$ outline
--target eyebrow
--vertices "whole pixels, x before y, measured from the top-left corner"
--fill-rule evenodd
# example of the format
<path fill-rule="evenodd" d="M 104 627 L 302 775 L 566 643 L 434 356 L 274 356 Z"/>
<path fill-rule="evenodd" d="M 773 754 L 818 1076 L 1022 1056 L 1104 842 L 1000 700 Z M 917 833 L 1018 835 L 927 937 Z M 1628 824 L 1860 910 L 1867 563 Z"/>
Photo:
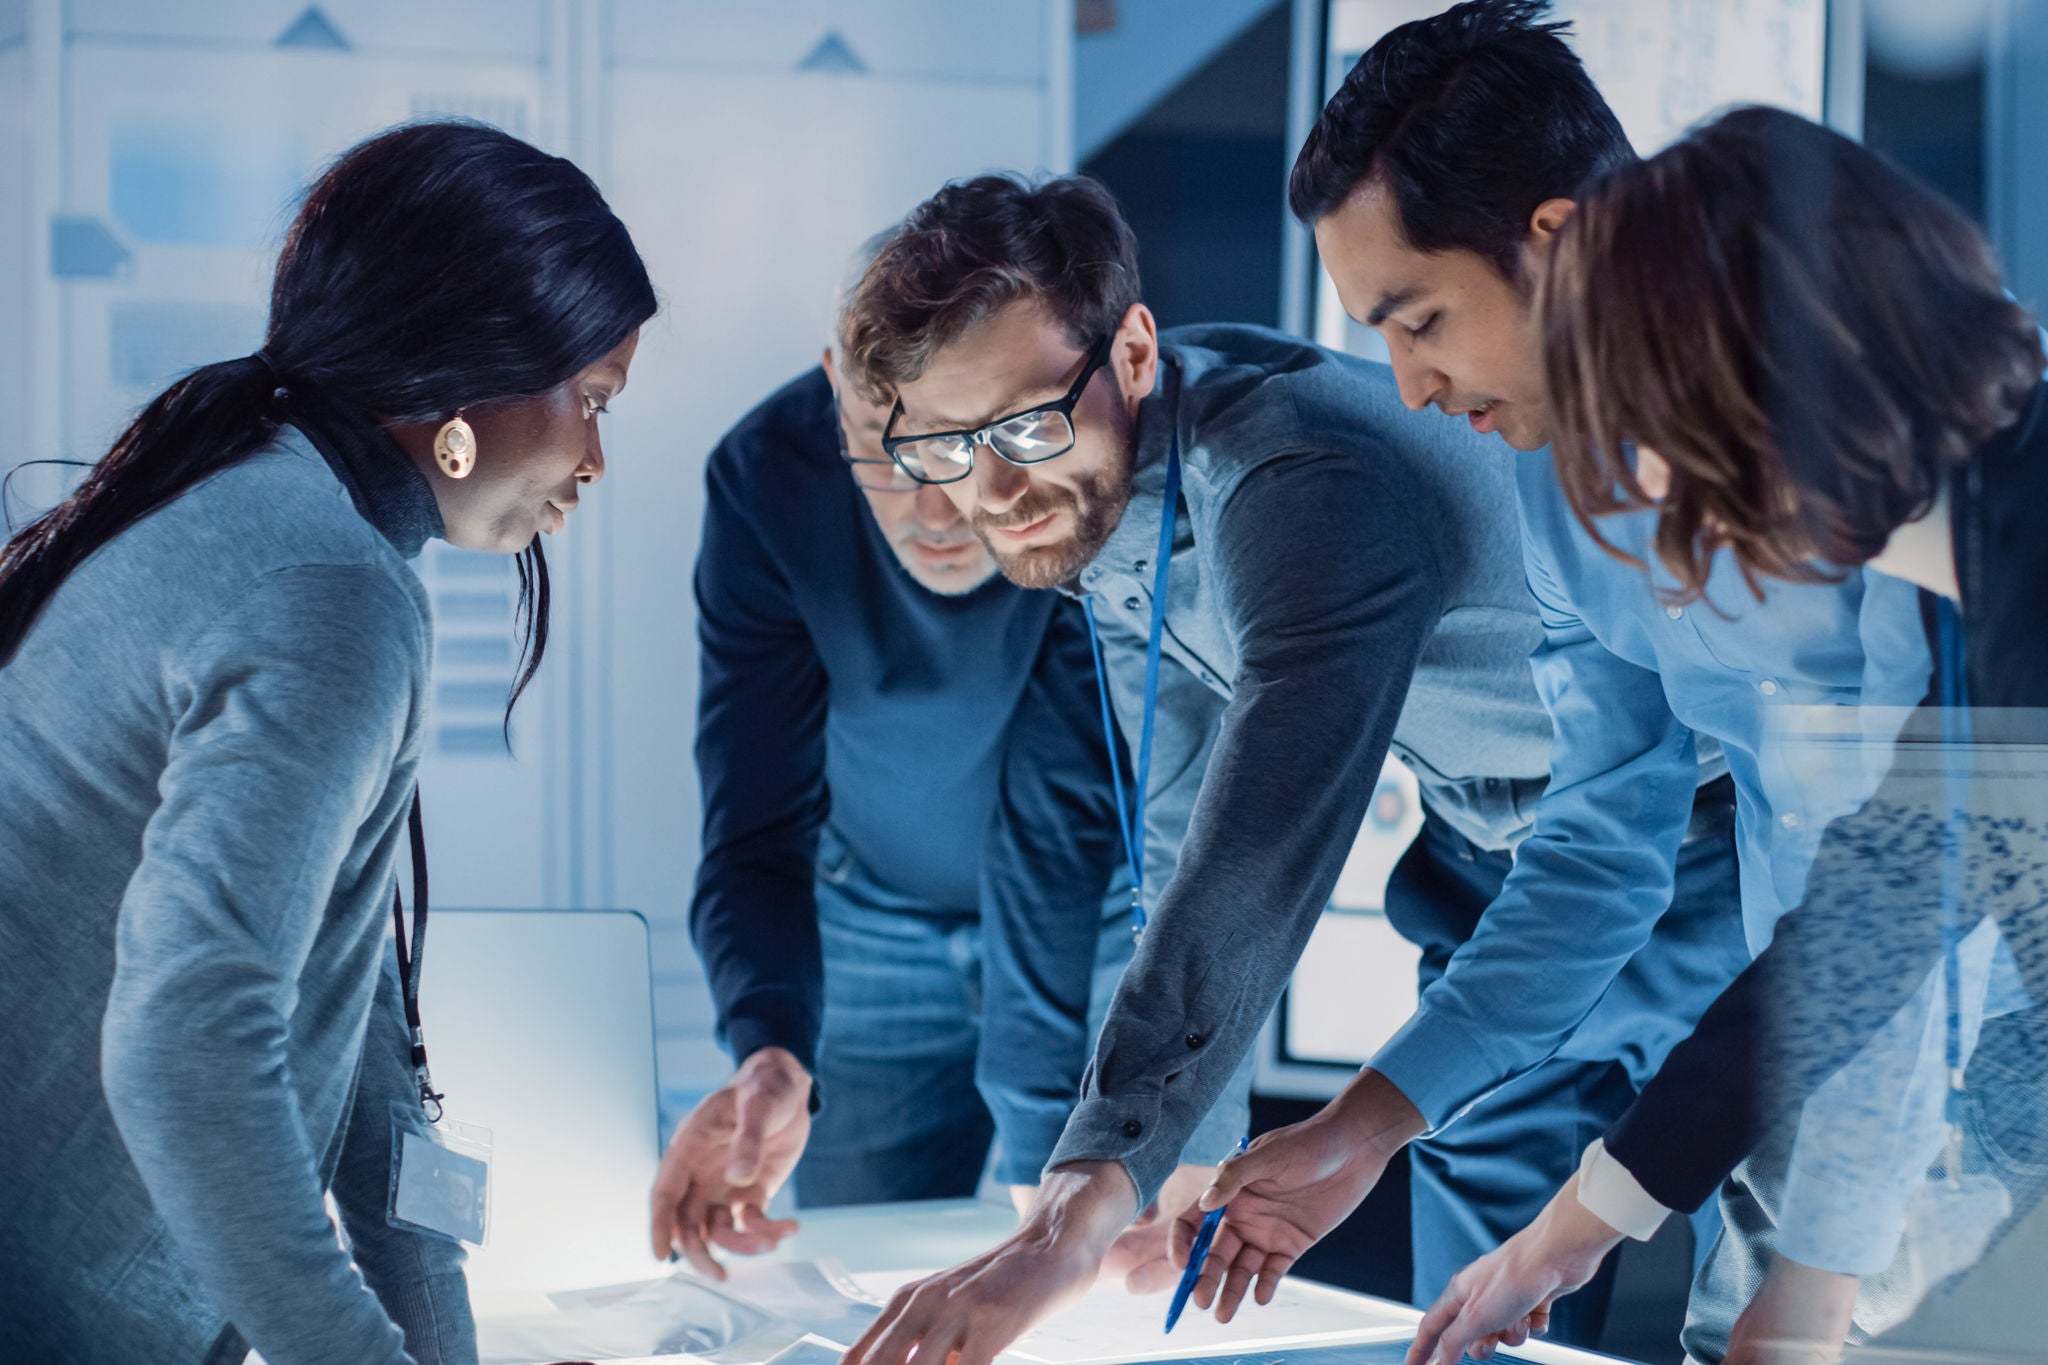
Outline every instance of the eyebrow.
<path fill-rule="evenodd" d="M 1005 402 L 972 421 L 960 421 L 944 416 L 934 416 L 927 431 L 909 432 L 904 434 L 928 434 L 945 431 L 968 431 L 977 430 L 999 419 L 1061 398 L 1072 382 L 1069 378 L 1065 383 L 1056 380 L 1049 384 L 1009 393 Z M 1026 401 L 1034 393 L 1050 395 L 1035 403 Z M 912 421 L 906 408 L 905 415 L 906 424 Z"/>
<path fill-rule="evenodd" d="M 1370 327 L 1377 327 L 1385 322 L 1389 314 L 1410 304 L 1420 295 L 1421 289 L 1414 287 L 1409 287 L 1383 294 L 1377 304 L 1363 321 Z"/>

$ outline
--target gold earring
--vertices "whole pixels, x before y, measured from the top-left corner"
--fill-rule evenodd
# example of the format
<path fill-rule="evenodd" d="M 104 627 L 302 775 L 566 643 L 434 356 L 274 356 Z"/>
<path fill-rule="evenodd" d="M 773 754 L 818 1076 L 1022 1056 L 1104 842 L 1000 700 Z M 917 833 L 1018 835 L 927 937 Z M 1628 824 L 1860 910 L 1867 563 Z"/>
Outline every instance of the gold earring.
<path fill-rule="evenodd" d="M 459 480 L 468 476 L 474 470 L 477 454 L 477 441 L 473 430 L 459 412 L 438 430 L 433 443 L 434 456 L 441 469 L 449 478 Z"/>

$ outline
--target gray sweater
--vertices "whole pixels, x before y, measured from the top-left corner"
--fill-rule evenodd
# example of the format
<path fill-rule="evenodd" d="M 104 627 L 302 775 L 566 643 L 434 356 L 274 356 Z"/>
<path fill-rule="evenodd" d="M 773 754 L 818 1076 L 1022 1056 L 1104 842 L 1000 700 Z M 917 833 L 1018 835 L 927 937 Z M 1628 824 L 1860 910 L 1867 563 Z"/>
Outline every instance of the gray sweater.
<path fill-rule="evenodd" d="M 359 512 L 348 489 L 304 434 L 286 427 L 268 449 L 204 482 L 114 539 L 63 583 L 0 678 L 0 1145 L 0 1358 L 90 1362 L 240 1361 L 244 1340 L 274 1365 L 456 1360 L 475 1354 L 457 1246 L 391 1229 L 383 1218 L 393 1101 L 409 1099 L 388 913 L 427 707 L 430 625 L 426 596 L 404 559 L 418 553 L 430 491 L 409 465 Z M 322 1206 L 331 1187 L 354 1253 L 344 1250 Z"/>

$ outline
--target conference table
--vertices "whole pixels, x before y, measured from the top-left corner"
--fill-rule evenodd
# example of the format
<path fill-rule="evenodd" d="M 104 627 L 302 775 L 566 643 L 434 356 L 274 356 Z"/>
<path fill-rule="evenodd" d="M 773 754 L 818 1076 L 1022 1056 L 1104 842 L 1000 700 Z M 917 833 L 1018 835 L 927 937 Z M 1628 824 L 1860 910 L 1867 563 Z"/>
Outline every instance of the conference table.
<path fill-rule="evenodd" d="M 1282 1337 L 1309 1318 L 1336 1334 L 1299 1342 L 1219 1341 L 1219 1329 L 1191 1306 L 1172 1339 L 1157 1335 L 1167 1296 L 1127 1296 L 1120 1289 L 1100 1286 L 1085 1302 L 1106 1331 L 1104 1348 L 1095 1352 L 1077 1344 L 1078 1325 L 1066 1334 L 1067 1355 L 1043 1352 L 1006 1357 L 1027 1365 L 1099 1365 L 1112 1360 L 1189 1360 L 1231 1365 L 1370 1365 L 1397 1362 L 1422 1313 L 1405 1305 L 1332 1287 L 1302 1283 L 1266 1310 L 1247 1303 L 1237 1317 L 1253 1331 Z M 1015 1214 L 1005 1202 L 961 1200 L 851 1207 L 803 1212 L 800 1233 L 764 1257 L 732 1258 L 733 1280 L 725 1289 L 738 1296 L 761 1295 L 762 1306 L 801 1321 L 808 1306 L 789 1306 L 794 1284 L 817 1284 L 820 1266 L 850 1294 L 864 1287 L 874 1301 L 908 1273 L 950 1266 L 987 1248 L 1015 1228 Z M 537 1301 L 479 1293 L 477 1307 L 485 1365 L 569 1359 L 675 1361 L 678 1353 L 569 1355 L 563 1350 L 576 1342 L 569 1320 L 534 1316 Z M 704 1312 L 694 1304 L 715 1304 L 711 1287 L 685 1273 L 636 1287 L 555 1296 L 554 1308 L 595 1315 L 659 1303 L 668 1311 Z M 843 1341 L 858 1319 L 843 1317 L 800 1343 L 770 1338 L 771 1351 L 734 1352 L 709 1335 L 681 1358 L 742 1365 L 829 1365 L 837 1356 L 825 1343 Z M 1617 1358 L 1543 1342 L 1505 1350 L 1495 1359 L 1539 1365 L 1613 1365 Z M 544 1343 L 557 1354 L 546 1356 L 509 1355 L 523 1340 Z M 1354 1318 L 1359 1331 L 1347 1343 L 1343 1325 Z"/>

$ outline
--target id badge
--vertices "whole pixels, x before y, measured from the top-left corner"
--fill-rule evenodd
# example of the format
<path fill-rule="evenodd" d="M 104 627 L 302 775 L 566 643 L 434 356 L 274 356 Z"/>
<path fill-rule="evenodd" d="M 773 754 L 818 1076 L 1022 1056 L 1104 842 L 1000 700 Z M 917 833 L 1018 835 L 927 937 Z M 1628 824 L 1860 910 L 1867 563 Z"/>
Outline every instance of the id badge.
<path fill-rule="evenodd" d="M 424 1124 L 418 1106 L 394 1101 L 391 1107 L 393 1143 L 387 1221 L 392 1225 L 483 1247 L 489 1235 L 491 1137 L 490 1130 L 450 1119 L 433 1128 Z"/>

